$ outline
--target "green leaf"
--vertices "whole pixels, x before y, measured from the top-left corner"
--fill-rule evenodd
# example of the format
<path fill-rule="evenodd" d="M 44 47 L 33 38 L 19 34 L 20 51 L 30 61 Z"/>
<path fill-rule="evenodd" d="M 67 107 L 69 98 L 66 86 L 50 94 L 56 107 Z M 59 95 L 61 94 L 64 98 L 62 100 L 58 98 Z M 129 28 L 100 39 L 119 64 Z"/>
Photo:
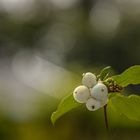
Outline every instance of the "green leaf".
<path fill-rule="evenodd" d="M 101 80 L 105 80 L 109 74 L 111 69 L 111 66 L 107 66 L 109 67 L 105 67 L 101 72 L 99 76 L 100 81 Z"/>
<path fill-rule="evenodd" d="M 121 94 L 118 92 L 110 92 L 108 95 L 108 99 L 110 99 L 114 97 L 118 94 Z"/>
<path fill-rule="evenodd" d="M 140 97 L 136 95 L 125 96 L 118 94 L 117 95 L 111 98 L 109 102 L 109 106 L 110 105 L 118 111 L 118 113 L 125 115 L 126 117 L 133 120 L 140 121 Z"/>
<path fill-rule="evenodd" d="M 62 99 L 56 111 L 52 113 L 51 118 L 52 123 L 54 124 L 56 121 L 58 119 L 63 115 L 69 111 L 81 105 L 82 104 L 77 103 L 74 99 L 72 94 L 69 95 Z"/>
<path fill-rule="evenodd" d="M 117 83 L 118 84 L 124 87 L 128 86 L 130 84 L 140 84 L 140 65 L 135 65 L 137 66 L 133 66 L 124 71 L 122 74 L 118 75 L 112 77 Z"/>

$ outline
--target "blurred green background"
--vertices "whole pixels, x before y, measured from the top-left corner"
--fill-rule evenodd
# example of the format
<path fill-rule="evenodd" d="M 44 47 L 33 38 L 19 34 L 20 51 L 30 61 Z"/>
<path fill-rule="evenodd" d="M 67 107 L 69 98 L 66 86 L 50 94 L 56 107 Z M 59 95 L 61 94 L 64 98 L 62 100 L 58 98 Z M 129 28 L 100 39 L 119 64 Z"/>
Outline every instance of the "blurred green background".
<path fill-rule="evenodd" d="M 72 93 L 73 89 L 80 84 L 82 73 L 89 71 L 98 74 L 102 68 L 109 65 L 113 67 L 113 73 L 120 73 L 130 66 L 140 64 L 140 0 L 55 0 L 0 0 L 0 140 L 7 140 L 74 140 L 78 139 L 83 140 L 104 140 L 111 139 L 115 140 L 122 139 L 127 140 L 131 139 L 140 140 L 140 122 L 129 120 L 124 116 L 115 112 L 112 108 L 108 108 L 108 112 L 110 132 L 107 132 L 104 125 L 103 110 L 92 112 L 87 111 L 84 106 L 68 113 L 58 120 L 54 127 L 50 121 L 50 116 L 52 112 L 56 110 L 61 98 L 68 94 Z M 140 86 L 130 86 L 127 93 L 140 94 Z"/>

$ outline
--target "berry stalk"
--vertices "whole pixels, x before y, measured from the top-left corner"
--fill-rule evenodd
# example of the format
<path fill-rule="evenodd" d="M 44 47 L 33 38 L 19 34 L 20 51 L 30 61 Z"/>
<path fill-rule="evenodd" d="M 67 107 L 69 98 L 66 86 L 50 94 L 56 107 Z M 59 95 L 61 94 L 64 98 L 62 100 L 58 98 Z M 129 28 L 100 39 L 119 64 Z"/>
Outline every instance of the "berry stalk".
<path fill-rule="evenodd" d="M 107 103 L 104 107 L 104 116 L 105 122 L 105 126 L 107 130 L 109 129 L 108 125 L 107 112 Z"/>

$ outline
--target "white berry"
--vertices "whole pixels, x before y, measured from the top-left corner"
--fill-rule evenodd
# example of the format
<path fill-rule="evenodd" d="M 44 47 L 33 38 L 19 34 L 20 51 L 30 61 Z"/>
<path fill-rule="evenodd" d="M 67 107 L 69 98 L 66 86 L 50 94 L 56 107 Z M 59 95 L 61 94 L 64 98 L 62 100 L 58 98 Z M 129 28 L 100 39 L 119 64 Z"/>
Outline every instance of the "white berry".
<path fill-rule="evenodd" d="M 96 76 L 92 73 L 88 72 L 84 74 L 82 80 L 82 84 L 90 88 L 91 88 L 97 83 L 96 78 Z"/>
<path fill-rule="evenodd" d="M 108 100 L 109 99 L 105 99 L 107 100 L 101 101 L 101 107 L 105 106 L 107 104 Z"/>
<path fill-rule="evenodd" d="M 90 93 L 89 89 L 85 86 L 81 85 L 83 86 L 79 86 L 76 88 L 75 89 L 73 93 L 73 96 L 76 101 L 80 103 L 85 103 L 90 97 Z"/>
<path fill-rule="evenodd" d="M 108 97 L 107 98 L 108 91 L 107 87 L 102 83 L 99 83 L 95 85 L 91 90 L 91 96 L 98 100 L 102 101 L 106 101 Z"/>
<path fill-rule="evenodd" d="M 86 105 L 86 106 L 89 111 L 93 111 L 97 110 L 102 107 L 100 101 L 98 101 L 92 98 L 91 98 L 87 100 Z"/>

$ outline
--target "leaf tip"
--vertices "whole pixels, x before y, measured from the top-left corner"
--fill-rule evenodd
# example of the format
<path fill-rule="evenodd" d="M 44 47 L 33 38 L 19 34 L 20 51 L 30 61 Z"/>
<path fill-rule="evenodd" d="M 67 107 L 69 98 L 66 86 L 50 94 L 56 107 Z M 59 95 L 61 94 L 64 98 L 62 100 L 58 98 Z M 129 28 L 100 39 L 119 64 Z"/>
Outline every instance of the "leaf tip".
<path fill-rule="evenodd" d="M 54 118 L 55 112 L 53 112 L 50 119 L 54 127 L 56 121 L 55 116 Z"/>

